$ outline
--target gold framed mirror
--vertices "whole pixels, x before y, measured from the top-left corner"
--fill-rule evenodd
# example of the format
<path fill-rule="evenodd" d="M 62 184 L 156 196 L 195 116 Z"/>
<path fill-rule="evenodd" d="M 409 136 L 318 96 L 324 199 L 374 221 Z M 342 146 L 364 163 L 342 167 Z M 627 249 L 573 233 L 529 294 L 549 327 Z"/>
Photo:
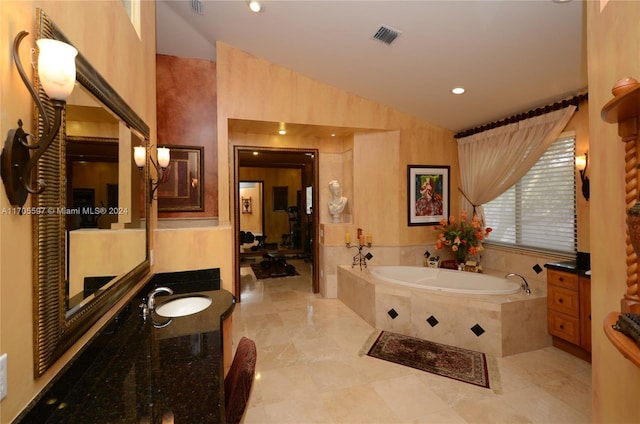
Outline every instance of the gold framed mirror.
<path fill-rule="evenodd" d="M 39 377 L 109 309 L 139 281 L 150 270 L 149 251 L 149 206 L 146 200 L 146 183 L 148 179 L 148 165 L 144 169 L 144 175 L 138 175 L 133 163 L 131 143 L 140 143 L 147 146 L 150 138 L 149 127 L 92 66 L 80 52 L 76 59 L 76 90 L 81 86 L 87 94 L 118 120 L 120 152 L 117 163 L 131 179 L 123 184 L 121 172 L 118 183 L 129 188 L 119 191 L 120 197 L 116 211 L 121 212 L 126 209 L 129 219 L 119 217 L 116 223 L 117 233 L 101 233 L 102 229 L 95 229 L 94 234 L 112 239 L 92 246 L 113 245 L 112 240 L 122 234 L 136 238 L 141 250 L 127 266 L 106 271 L 101 269 L 100 274 L 111 274 L 86 296 L 78 292 L 82 298 L 70 305 L 68 300 L 77 294 L 69 291 L 70 283 L 69 278 L 74 262 L 72 250 L 68 248 L 72 239 L 72 228 L 68 227 L 69 215 L 74 215 L 73 203 L 68 203 L 69 185 L 67 167 L 67 110 L 58 135 L 40 160 L 37 170 L 37 178 L 45 181 L 46 189 L 42 194 L 33 197 L 34 206 L 57 212 L 33 215 L 34 245 L 34 375 Z M 41 8 L 36 11 L 36 38 L 52 38 L 73 45 Z M 54 107 L 37 80 L 37 71 L 34 79 L 39 96 L 47 113 L 52 113 Z M 43 121 L 34 105 L 34 126 L 40 135 L 43 128 Z M 112 258 L 107 255 L 95 261 L 100 264 L 112 262 Z M 128 248 L 129 241 L 118 240 L 115 244 Z M 121 256 L 130 256 L 128 250 Z M 120 207 L 123 201 L 127 207 Z M 80 263 L 84 259 L 75 259 Z"/>

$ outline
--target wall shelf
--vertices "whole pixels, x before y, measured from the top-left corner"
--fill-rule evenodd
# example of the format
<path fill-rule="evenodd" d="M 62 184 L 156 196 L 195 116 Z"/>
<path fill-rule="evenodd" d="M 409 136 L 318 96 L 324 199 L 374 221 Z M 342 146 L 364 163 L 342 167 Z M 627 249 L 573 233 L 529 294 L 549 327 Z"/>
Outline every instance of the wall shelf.
<path fill-rule="evenodd" d="M 616 330 L 612 327 L 616 322 L 620 313 L 618 312 L 610 312 L 607 316 L 604 322 L 604 331 L 607 337 L 620 353 L 638 367 L 640 367 L 640 348 L 631 338 Z"/>
<path fill-rule="evenodd" d="M 640 84 L 636 81 L 631 79 L 627 79 L 624 84 L 619 83 L 614 89 L 615 93 L 615 97 L 608 102 L 602 109 L 601 116 L 604 121 L 610 123 L 619 123 L 640 116 Z"/>

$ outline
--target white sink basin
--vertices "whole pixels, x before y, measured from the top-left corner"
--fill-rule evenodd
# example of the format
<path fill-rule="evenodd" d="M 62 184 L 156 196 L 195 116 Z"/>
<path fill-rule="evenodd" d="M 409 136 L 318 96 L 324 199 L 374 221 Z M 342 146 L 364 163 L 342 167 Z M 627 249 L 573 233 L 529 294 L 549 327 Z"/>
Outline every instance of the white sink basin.
<path fill-rule="evenodd" d="M 183 297 L 168 301 L 156 307 L 155 311 L 158 315 L 172 318 L 185 316 L 197 313 L 205 309 L 210 306 L 212 302 L 212 298 L 202 295 Z"/>

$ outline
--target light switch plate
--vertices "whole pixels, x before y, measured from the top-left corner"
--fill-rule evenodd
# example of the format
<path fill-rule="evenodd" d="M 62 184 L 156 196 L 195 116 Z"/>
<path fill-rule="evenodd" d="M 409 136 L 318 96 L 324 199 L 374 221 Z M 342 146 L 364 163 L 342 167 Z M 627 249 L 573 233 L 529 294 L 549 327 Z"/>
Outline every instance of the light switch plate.
<path fill-rule="evenodd" d="M 0 355 L 0 400 L 5 398 L 7 394 L 7 353 Z"/>

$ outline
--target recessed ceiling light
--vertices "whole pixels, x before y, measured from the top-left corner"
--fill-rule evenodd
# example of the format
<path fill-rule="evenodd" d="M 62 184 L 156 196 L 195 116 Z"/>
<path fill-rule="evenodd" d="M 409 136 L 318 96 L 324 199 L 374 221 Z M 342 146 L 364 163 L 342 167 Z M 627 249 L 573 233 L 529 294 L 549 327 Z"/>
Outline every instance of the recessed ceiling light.
<path fill-rule="evenodd" d="M 286 129 L 285 124 L 284 122 L 280 122 L 279 127 L 279 131 L 277 132 L 281 135 L 285 135 L 287 133 Z"/>
<path fill-rule="evenodd" d="M 253 1 L 248 1 L 248 5 L 251 11 L 258 13 L 262 10 L 262 6 L 260 2 L 256 0 L 251 0 Z"/>
<path fill-rule="evenodd" d="M 462 94 L 465 92 L 465 89 L 461 87 L 456 87 L 451 90 L 452 93 L 457 95 Z"/>
<path fill-rule="evenodd" d="M 286 133 L 286 130 L 282 129 L 278 131 L 280 135 L 286 135 L 287 131 Z"/>
<path fill-rule="evenodd" d="M 254 151 L 253 154 L 255 156 L 257 156 L 259 153 L 260 152 Z"/>

